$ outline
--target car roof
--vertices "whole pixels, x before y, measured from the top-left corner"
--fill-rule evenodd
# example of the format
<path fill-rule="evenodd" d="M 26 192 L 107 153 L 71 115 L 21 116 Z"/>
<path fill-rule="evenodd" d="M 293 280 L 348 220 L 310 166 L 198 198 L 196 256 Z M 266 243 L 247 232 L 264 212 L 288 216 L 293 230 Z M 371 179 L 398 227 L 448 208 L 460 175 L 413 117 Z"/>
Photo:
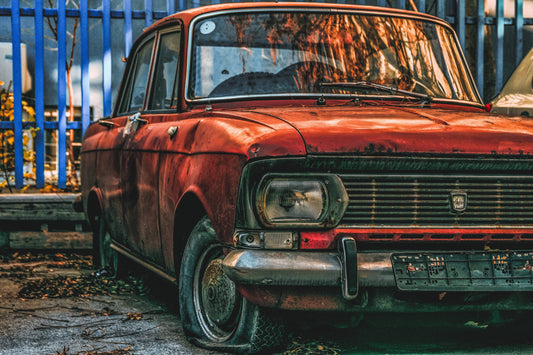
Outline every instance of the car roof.
<path fill-rule="evenodd" d="M 186 25 L 196 17 L 202 15 L 221 11 L 255 9 L 253 10 L 284 9 L 312 9 L 327 12 L 329 11 L 334 12 L 341 10 L 357 11 L 379 15 L 410 17 L 437 22 L 439 22 L 445 26 L 450 27 L 447 22 L 437 17 L 420 12 L 384 7 L 369 6 L 342 4 L 301 2 L 243 2 L 239 3 L 228 3 L 203 6 L 182 11 L 166 17 L 156 22 L 144 31 L 149 32 L 166 25 L 170 22 L 174 22 L 180 20 Z"/>

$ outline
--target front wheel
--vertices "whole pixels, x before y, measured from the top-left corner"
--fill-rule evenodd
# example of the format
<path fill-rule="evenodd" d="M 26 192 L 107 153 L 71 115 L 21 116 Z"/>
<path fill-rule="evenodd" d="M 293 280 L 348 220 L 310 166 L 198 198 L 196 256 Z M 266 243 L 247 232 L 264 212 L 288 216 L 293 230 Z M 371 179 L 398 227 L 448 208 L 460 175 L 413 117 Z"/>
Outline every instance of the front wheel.
<path fill-rule="evenodd" d="M 243 353 L 252 353 L 264 351 L 273 348 L 281 343 L 284 338 L 281 323 L 273 321 L 272 317 L 255 305 L 243 298 L 237 290 L 234 283 L 225 275 L 222 269 L 223 251 L 224 247 L 218 240 L 209 218 L 203 217 L 196 225 L 191 233 L 184 251 L 180 272 L 179 287 L 179 306 L 184 330 L 190 341 L 200 346 L 213 350 L 229 351 Z"/>

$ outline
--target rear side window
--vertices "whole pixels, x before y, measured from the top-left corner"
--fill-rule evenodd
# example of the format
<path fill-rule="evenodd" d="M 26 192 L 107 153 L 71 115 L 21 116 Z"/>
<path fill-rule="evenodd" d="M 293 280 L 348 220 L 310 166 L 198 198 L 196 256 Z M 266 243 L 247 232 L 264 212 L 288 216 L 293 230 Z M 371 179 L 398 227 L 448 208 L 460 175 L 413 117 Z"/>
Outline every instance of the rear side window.
<path fill-rule="evenodd" d="M 159 41 L 157 59 L 154 75 L 151 102 L 150 100 L 149 109 L 154 110 L 162 110 L 174 108 L 177 104 L 175 85 L 176 81 L 176 74 L 179 63 L 180 39 L 180 32 L 175 31 L 162 34 Z"/>
<path fill-rule="evenodd" d="M 119 112 L 124 113 L 138 111 L 142 110 L 146 92 L 150 69 L 150 65 L 153 49 L 154 39 L 152 38 L 142 45 L 135 54 L 134 61 L 129 74 L 126 89 L 121 103 Z"/>

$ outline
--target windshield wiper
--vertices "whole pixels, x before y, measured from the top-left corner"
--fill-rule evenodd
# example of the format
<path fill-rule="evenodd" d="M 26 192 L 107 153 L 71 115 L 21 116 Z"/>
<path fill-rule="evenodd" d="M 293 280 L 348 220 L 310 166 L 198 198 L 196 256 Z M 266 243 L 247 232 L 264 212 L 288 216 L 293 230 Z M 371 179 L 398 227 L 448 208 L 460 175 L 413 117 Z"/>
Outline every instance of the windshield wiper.
<path fill-rule="evenodd" d="M 393 94 L 399 94 L 412 97 L 417 98 L 423 101 L 422 104 L 428 103 L 432 101 L 432 97 L 426 94 L 418 93 L 410 91 L 399 89 L 392 87 L 375 83 L 363 81 L 357 82 L 339 82 L 321 83 L 320 87 L 352 88 L 372 89 Z"/>

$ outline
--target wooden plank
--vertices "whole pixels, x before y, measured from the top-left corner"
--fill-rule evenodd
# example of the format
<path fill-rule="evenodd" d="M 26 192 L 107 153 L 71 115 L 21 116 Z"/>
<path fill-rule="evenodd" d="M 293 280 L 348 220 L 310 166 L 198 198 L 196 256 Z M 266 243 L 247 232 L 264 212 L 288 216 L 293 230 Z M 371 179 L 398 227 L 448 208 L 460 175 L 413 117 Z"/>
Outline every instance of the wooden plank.
<path fill-rule="evenodd" d="M 79 194 L 0 194 L 0 248 L 23 249 L 92 249 L 92 232 L 83 232 L 83 226 L 86 222 L 84 213 L 74 211 L 72 203 Z M 48 222 L 78 222 L 74 225 L 68 225 L 75 231 L 48 231 Z M 16 221 L 20 229 L 15 231 L 2 230 L 1 221 Z M 34 222 L 39 221 L 43 223 L 41 231 L 25 231 L 25 222 Z"/>
<path fill-rule="evenodd" d="M 48 232 L 42 231 L 38 232 L 34 231 L 26 231 L 20 232 L 9 232 L 9 247 L 12 249 L 92 249 L 92 232 Z"/>
<path fill-rule="evenodd" d="M 56 209 L 64 211 L 73 211 L 72 203 L 56 202 L 57 201 L 45 202 L 40 202 L 30 202 L 8 203 L 4 203 L 0 202 L 0 208 L 8 209 L 10 208 L 20 210 L 25 209 L 29 210 L 36 209 Z"/>
<path fill-rule="evenodd" d="M 36 209 L 32 211 L 24 210 L 2 210 L 0 207 L 0 221 L 64 221 L 81 222 L 85 222 L 85 215 L 82 213 L 71 211 L 42 210 Z"/>
<path fill-rule="evenodd" d="M 73 208 L 72 202 L 78 194 L 0 194 L 0 221 L 73 221 L 84 222 L 86 219 L 83 212 L 75 212 Z"/>
<path fill-rule="evenodd" d="M 43 194 L 0 194 L 0 203 L 8 203 L 31 202 L 47 202 L 58 201 L 66 203 L 71 203 L 79 195 L 75 193 L 51 193 Z"/>

